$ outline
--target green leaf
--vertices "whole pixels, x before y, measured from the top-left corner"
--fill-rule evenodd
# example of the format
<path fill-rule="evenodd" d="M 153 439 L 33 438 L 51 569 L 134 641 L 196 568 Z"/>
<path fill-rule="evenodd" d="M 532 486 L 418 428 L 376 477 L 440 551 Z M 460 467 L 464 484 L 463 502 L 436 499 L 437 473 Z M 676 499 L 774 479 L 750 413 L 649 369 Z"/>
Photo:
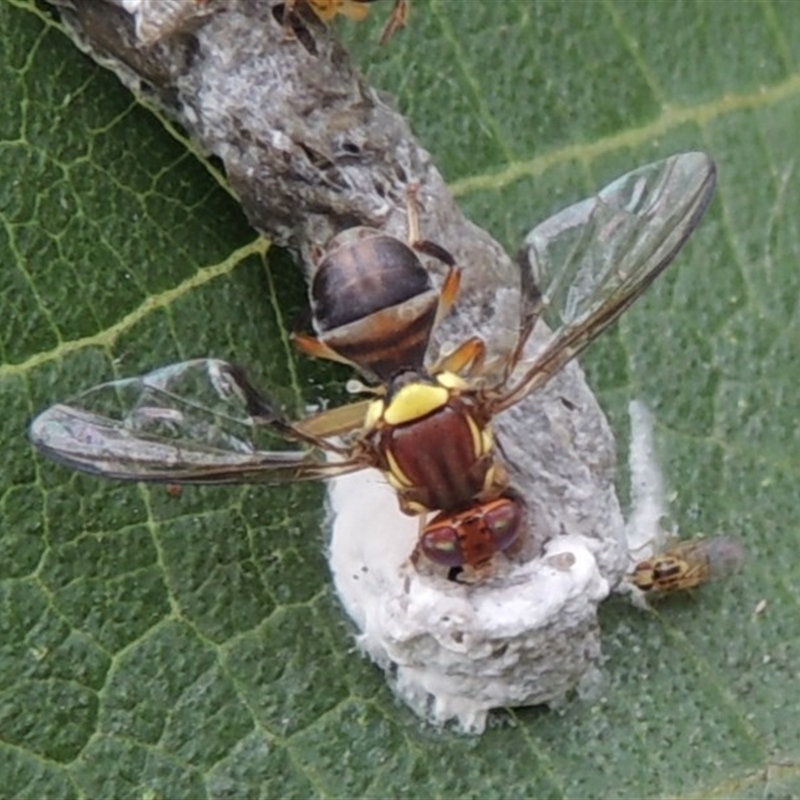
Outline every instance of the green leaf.
<path fill-rule="evenodd" d="M 305 301 L 300 272 L 261 246 L 234 201 L 191 154 L 109 74 L 86 59 L 32 1 L 0 2 L 0 257 L 0 429 L 4 450 L 0 478 L 0 769 L 5 797 L 369 797 L 791 796 L 800 788 L 800 710 L 798 700 L 800 551 L 797 519 L 800 244 L 800 18 L 792 1 L 699 3 L 413 0 L 410 26 L 383 49 L 375 43 L 389 3 L 375 5 L 368 24 L 335 23 L 374 84 L 394 93 L 470 216 L 514 251 L 533 224 L 638 165 L 680 150 L 705 149 L 717 158 L 719 192 L 710 212 L 674 266 L 582 360 L 618 435 L 622 465 L 627 452 L 627 401 L 641 397 L 655 413 L 663 466 L 674 494 L 672 513 L 682 533 L 735 534 L 750 553 L 746 569 L 736 577 L 664 603 L 651 615 L 612 600 L 603 611 L 605 681 L 592 698 L 571 700 L 560 708 L 507 711 L 479 741 L 429 730 L 393 700 L 380 672 L 354 651 L 351 629 L 333 594 L 324 559 L 322 491 L 319 487 L 188 489 L 173 497 L 162 487 L 118 486 L 74 475 L 35 456 L 24 437 L 33 412 L 101 380 L 204 354 L 245 362 L 289 407 L 341 395 L 342 371 L 294 358 L 285 335 Z"/>

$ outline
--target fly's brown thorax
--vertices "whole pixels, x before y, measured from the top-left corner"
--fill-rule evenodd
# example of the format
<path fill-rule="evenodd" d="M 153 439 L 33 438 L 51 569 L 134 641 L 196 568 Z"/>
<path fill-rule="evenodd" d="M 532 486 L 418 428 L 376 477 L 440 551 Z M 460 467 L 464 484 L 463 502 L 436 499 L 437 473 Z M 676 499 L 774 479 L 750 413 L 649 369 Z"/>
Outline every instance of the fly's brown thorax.
<path fill-rule="evenodd" d="M 387 395 L 388 400 L 376 400 L 368 420 L 371 441 L 381 460 L 380 466 L 390 483 L 398 492 L 402 509 L 411 515 L 434 510 L 453 510 L 463 508 L 502 490 L 493 455 L 492 437 L 489 424 L 473 394 L 443 385 L 456 377 L 445 374 L 436 378 L 412 381 Z"/>

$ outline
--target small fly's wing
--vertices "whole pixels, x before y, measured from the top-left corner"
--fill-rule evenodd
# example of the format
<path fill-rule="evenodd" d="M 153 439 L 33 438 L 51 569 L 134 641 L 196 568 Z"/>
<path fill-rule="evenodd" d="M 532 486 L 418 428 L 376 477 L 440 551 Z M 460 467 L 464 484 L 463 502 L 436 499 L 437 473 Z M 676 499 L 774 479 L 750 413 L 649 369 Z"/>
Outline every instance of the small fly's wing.
<path fill-rule="evenodd" d="M 631 171 L 604 188 L 598 195 L 564 209 L 535 228 L 526 239 L 523 250 L 522 311 L 520 341 L 514 355 L 520 359 L 525 342 L 540 316 L 544 316 L 555 331 L 520 378 L 499 393 L 495 406 L 496 412 L 507 408 L 535 389 L 540 387 L 632 304 L 669 264 L 699 222 L 713 195 L 716 176 L 714 161 L 704 153 L 690 151 Z"/>
<path fill-rule="evenodd" d="M 171 365 L 139 377 L 115 381 L 94 387 L 67 403 L 54 405 L 34 419 L 29 430 L 32 442 L 45 455 L 76 470 L 113 479 L 181 483 L 272 483 L 323 478 L 363 468 L 367 463 L 357 458 L 327 463 L 320 447 L 302 450 L 291 449 L 286 437 L 295 438 L 295 429 L 249 381 L 241 368 L 217 359 L 198 359 Z M 308 441 L 299 431 L 296 438 Z"/>
<path fill-rule="evenodd" d="M 731 536 L 717 536 L 708 538 L 698 538 L 679 542 L 667 550 L 667 554 L 686 560 L 689 564 L 702 564 L 707 572 L 708 580 L 716 580 L 728 577 L 741 569 L 746 560 L 745 551 L 741 543 L 735 538 Z"/>

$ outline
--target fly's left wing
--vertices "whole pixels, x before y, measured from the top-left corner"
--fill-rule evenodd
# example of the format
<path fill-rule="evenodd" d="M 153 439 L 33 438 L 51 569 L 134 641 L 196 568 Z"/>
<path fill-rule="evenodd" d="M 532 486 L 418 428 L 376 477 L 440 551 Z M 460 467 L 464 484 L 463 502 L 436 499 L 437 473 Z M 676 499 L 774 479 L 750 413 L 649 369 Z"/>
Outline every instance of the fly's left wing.
<path fill-rule="evenodd" d="M 650 164 L 622 176 L 593 197 L 569 207 L 537 226 L 526 239 L 523 252 L 523 287 L 521 334 L 514 356 L 521 357 L 525 341 L 542 315 L 555 330 L 521 377 L 498 389 L 492 407 L 495 413 L 509 407 L 544 384 L 635 301 L 673 259 L 701 219 L 714 193 L 716 172 L 713 160 L 702 152 L 688 152 Z"/>
<path fill-rule="evenodd" d="M 369 459 L 360 452 L 337 462 L 325 461 L 325 452 L 347 453 L 339 447 L 294 428 L 251 383 L 241 368 L 217 359 L 197 359 L 168 366 L 139 377 L 114 381 L 94 387 L 68 402 L 52 406 L 34 419 L 30 427 L 30 439 L 43 454 L 78 471 L 120 480 L 208 484 L 237 483 L 275 483 L 326 478 L 368 467 Z M 310 446 L 297 450 L 299 442 Z"/>

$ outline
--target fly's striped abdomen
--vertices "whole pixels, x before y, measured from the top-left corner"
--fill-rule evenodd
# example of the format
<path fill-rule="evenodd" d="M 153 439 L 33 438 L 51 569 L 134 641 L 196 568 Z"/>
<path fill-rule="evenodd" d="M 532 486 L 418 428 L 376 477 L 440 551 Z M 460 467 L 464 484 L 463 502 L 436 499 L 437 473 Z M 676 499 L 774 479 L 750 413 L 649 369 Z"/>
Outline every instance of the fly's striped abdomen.
<path fill-rule="evenodd" d="M 313 279 L 311 294 L 312 305 L 318 332 L 324 333 L 367 317 L 376 312 L 399 304 L 433 289 L 429 276 L 414 252 L 408 245 L 393 237 L 368 228 L 357 228 L 346 231 L 335 239 L 328 254 L 319 265 Z"/>
<path fill-rule="evenodd" d="M 422 369 L 440 301 L 440 294 L 433 286 L 428 273 L 411 247 L 391 236 L 363 227 L 346 231 L 334 239 L 329 253 L 319 264 L 312 283 L 311 296 L 315 327 L 321 341 L 337 354 L 384 382 L 403 369 Z"/>

